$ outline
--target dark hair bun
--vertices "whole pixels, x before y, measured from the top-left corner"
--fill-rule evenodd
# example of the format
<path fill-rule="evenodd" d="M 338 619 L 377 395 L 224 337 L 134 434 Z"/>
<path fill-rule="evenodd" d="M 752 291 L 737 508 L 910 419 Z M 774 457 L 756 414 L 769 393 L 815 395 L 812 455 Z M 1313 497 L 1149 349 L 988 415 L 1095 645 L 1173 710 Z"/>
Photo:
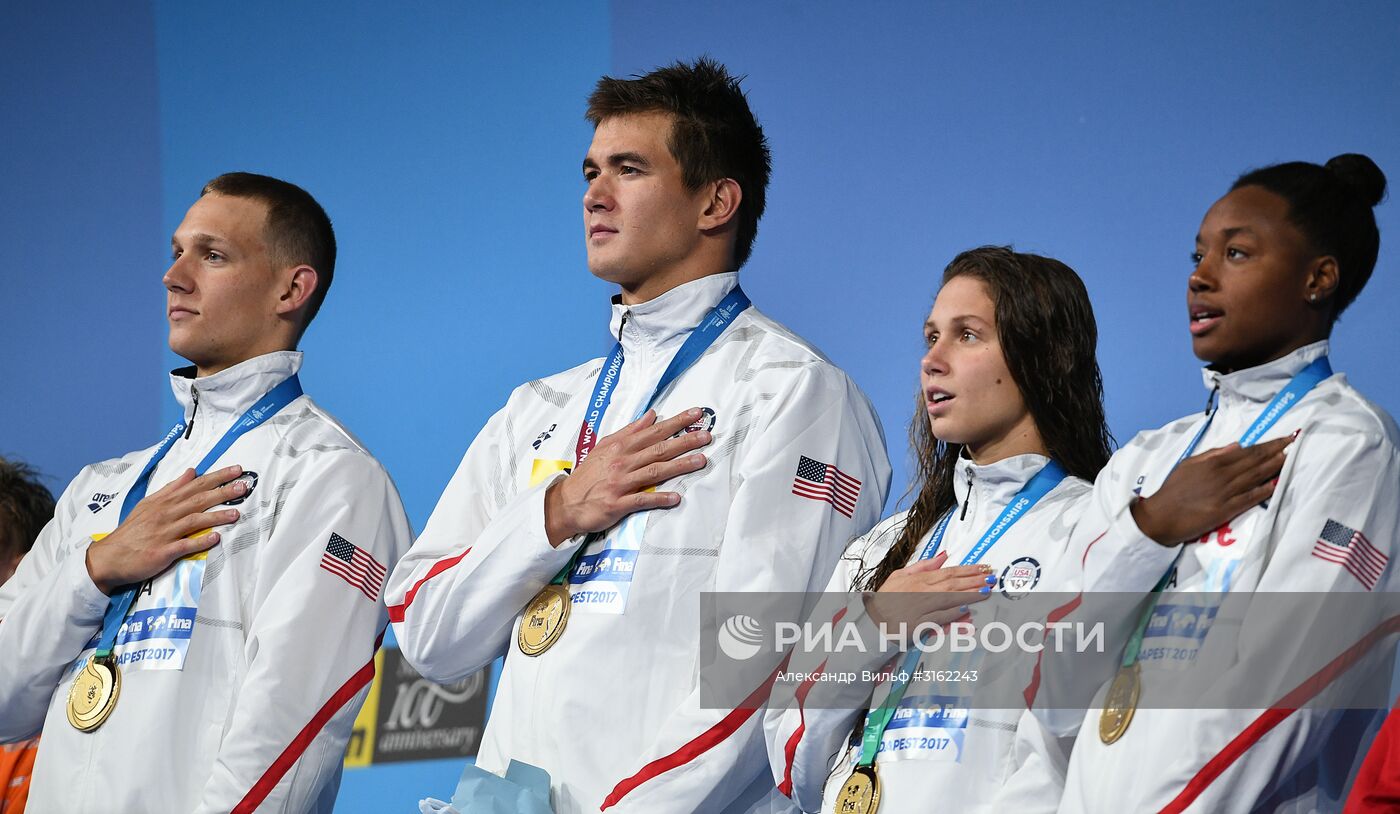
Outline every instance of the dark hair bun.
<path fill-rule="evenodd" d="M 1350 153 L 1336 156 L 1325 163 L 1326 168 L 1351 189 L 1370 207 L 1374 207 L 1384 199 L 1386 188 L 1386 177 L 1377 165 L 1368 157 L 1361 154 Z"/>

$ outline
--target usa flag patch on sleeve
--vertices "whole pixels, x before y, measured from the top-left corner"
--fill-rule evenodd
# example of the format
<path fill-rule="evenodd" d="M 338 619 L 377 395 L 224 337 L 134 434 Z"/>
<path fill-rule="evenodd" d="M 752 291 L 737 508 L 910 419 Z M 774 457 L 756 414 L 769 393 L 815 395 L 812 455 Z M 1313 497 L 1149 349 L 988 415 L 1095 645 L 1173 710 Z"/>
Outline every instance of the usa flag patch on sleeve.
<path fill-rule="evenodd" d="M 1329 518 L 1320 533 L 1312 551 L 1313 556 L 1342 566 L 1369 591 L 1374 589 L 1388 563 L 1388 556 L 1373 546 L 1361 531 L 1343 525 Z"/>
<path fill-rule="evenodd" d="M 837 467 L 805 456 L 800 456 L 792 488 L 792 495 L 828 503 L 847 518 L 852 517 L 862 488 L 861 481 L 845 473 Z"/>
<path fill-rule="evenodd" d="M 370 600 L 377 600 L 386 574 L 386 568 L 367 552 L 342 537 L 336 533 L 332 533 L 324 551 L 320 566 L 361 591 Z"/>

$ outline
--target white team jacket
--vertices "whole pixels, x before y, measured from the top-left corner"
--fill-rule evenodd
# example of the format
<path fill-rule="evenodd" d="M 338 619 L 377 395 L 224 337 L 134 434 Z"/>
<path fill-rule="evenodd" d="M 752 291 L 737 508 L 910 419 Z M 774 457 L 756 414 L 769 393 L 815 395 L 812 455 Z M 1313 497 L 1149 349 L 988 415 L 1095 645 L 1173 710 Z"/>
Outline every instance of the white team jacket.
<path fill-rule="evenodd" d="M 484 768 L 502 773 L 512 758 L 549 771 L 555 811 L 701 812 L 788 809 L 767 772 L 760 719 L 750 713 L 700 708 L 698 684 L 701 591 L 810 591 L 824 585 L 847 539 L 869 528 L 880 514 L 891 474 L 880 428 L 866 398 L 848 377 L 802 340 L 752 307 L 743 312 L 655 404 L 661 418 L 698 405 L 714 412 L 707 468 L 663 485 L 683 495 L 678 508 L 645 513 L 609 532 L 607 549 L 632 549 L 616 559 L 629 569 L 616 582 L 572 584 L 574 603 L 564 636 L 548 651 L 532 659 L 516 649 L 516 628 L 522 608 L 570 559 L 581 539 L 550 547 L 542 519 L 544 488 L 573 462 L 576 439 L 602 359 L 520 386 L 474 440 L 418 541 L 394 571 L 387 597 L 401 651 L 425 676 L 447 682 L 506 658 L 478 761 Z M 614 338 L 621 324 L 625 363 L 599 435 L 608 435 L 632 421 L 685 336 L 738 281 L 730 272 L 685 284 L 645 304 L 611 307 Z M 862 485 L 850 517 L 828 504 L 793 494 L 802 457 L 837 467 Z M 616 612 L 621 591 L 629 591 L 622 613 Z"/>
<path fill-rule="evenodd" d="M 1263 652 L 1313 662 L 1330 660 L 1360 640 L 1299 628 L 1267 633 L 1271 620 L 1247 612 L 1238 623 L 1242 643 L 1228 672 L 1207 691 L 1201 706 L 1222 698 L 1221 709 L 1150 709 L 1154 685 L 1165 689 L 1177 676 L 1170 661 L 1195 648 L 1211 648 L 1212 627 L 1199 628 L 1190 647 L 1159 647 L 1183 642 L 1150 635 L 1144 639 L 1142 664 L 1143 700 L 1125 736 L 1110 746 L 1097 736 L 1103 692 L 1085 717 L 1070 760 L 1062 812 L 1180 811 L 1217 812 L 1338 810 L 1372 714 L 1228 708 L 1223 699 L 1243 681 L 1259 681 L 1260 671 L 1249 666 Z M 1356 392 L 1339 373 L 1319 384 L 1277 422 L 1263 441 L 1298 432 L 1268 506 L 1254 507 L 1188 547 L 1157 609 L 1179 604 L 1217 601 L 1222 592 L 1367 592 L 1367 588 L 1347 567 L 1312 554 L 1326 528 L 1361 532 L 1384 558 L 1395 558 L 1400 520 L 1400 432 L 1389 415 Z M 1085 579 L 1145 592 L 1177 554 L 1141 535 L 1128 508 L 1138 488 L 1146 496 L 1156 491 L 1205 418 L 1200 412 L 1138 436 L 1115 455 L 1096 482 L 1091 503 L 1075 533 L 1074 544 L 1088 549 Z M 1328 350 L 1324 340 L 1263 366 L 1224 375 L 1206 370 L 1206 388 L 1219 387 L 1219 411 L 1197 450 L 1201 452 L 1235 442 L 1297 371 Z M 1341 681 L 1372 675 L 1389 680 L 1392 649 L 1374 647 Z M 1380 571 L 1375 592 L 1400 590 L 1393 561 Z M 1358 630 L 1372 630 L 1377 618 L 1358 620 Z M 1151 574 L 1153 562 L 1157 574 L 1132 585 L 1134 575 Z M 1214 630 L 1228 631 L 1217 617 Z"/>
<path fill-rule="evenodd" d="M 914 698 L 920 691 L 914 683 L 900 706 L 914 714 L 896 717 L 875 760 L 882 790 L 881 811 L 923 810 L 935 799 L 940 810 L 963 812 L 1053 810 L 1060 788 L 1055 772 L 1036 773 L 1040 788 L 1018 784 L 1014 796 L 1006 786 L 1009 776 L 1028 762 L 1055 758 L 1060 750 L 1034 717 L 1015 709 L 974 709 L 940 723 Z M 860 745 L 851 743 L 853 731 L 868 709 L 873 683 L 845 686 L 837 682 L 814 682 L 799 704 L 769 711 L 764 722 L 775 781 L 805 811 L 833 812 L 836 795 L 860 758 Z M 989 550 L 981 561 L 993 567 L 999 595 L 1014 596 L 1067 590 L 1072 586 L 1056 584 L 1055 572 L 1089 496 L 1089 483 L 1067 476 Z M 1026 454 L 981 466 L 963 460 L 954 486 L 959 506 L 969 506 L 965 518 L 957 508 L 942 541 L 950 566 L 961 562 L 1016 494 L 1048 461 L 1043 455 Z M 907 513 L 899 513 L 878 524 L 868 535 L 852 542 L 826 589 L 828 593 L 852 592 L 863 573 L 877 566 L 902 529 Z M 892 654 L 874 653 L 824 668 L 827 672 L 875 670 Z M 845 620 L 861 626 L 873 638 L 875 628 L 857 592 L 846 606 Z M 1026 685 L 1034 660 L 1026 660 L 1024 671 L 1002 677 L 1019 688 Z M 888 682 L 883 682 L 874 696 L 878 701 L 888 693 Z M 910 560 L 915 562 L 932 533 L 928 533 Z M 810 666 L 794 661 L 793 670 L 805 674 Z"/>
<path fill-rule="evenodd" d="M 112 716 L 95 732 L 83 733 L 70 726 L 65 713 L 73 665 L 90 655 L 108 600 L 89 578 L 84 557 L 91 537 L 115 529 L 122 500 L 156 447 L 85 467 L 62 494 L 54 517 L 14 576 L 0 591 L 0 740 L 14 740 L 44 730 L 28 804 L 34 812 L 330 812 L 352 723 L 373 675 L 373 654 L 387 621 L 381 593 L 362 590 L 321 565 L 334 533 L 389 570 L 412 540 L 397 491 L 383 468 L 349 433 L 305 395 L 235 442 L 210 469 L 237 463 L 258 478 L 240 505 L 241 519 L 219 529 L 222 541 L 203 557 L 187 558 L 147 583 L 128 616 L 131 641 L 116 648 L 123 663 L 121 694 Z M 257 398 L 300 368 L 301 353 L 281 352 L 258 357 L 203 379 L 171 375 L 173 391 L 189 416 L 194 386 L 199 400 L 189 438 L 177 440 L 151 477 L 148 495 L 196 464 Z M 365 574 L 373 570 L 356 556 Z"/>

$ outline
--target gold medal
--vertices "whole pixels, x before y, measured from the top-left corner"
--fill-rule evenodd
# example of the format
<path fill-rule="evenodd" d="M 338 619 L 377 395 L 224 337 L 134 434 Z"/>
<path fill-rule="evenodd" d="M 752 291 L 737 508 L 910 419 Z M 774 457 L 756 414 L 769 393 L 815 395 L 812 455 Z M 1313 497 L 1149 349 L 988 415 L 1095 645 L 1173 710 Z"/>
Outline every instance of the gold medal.
<path fill-rule="evenodd" d="M 93 656 L 74 679 L 67 702 L 67 716 L 72 726 L 81 731 L 87 732 L 95 730 L 105 722 L 114 709 L 120 693 L 121 683 L 120 673 L 113 658 L 109 656 L 99 659 Z"/>
<path fill-rule="evenodd" d="M 571 608 L 571 598 L 566 586 L 551 584 L 546 586 L 526 605 L 518 632 L 518 647 L 523 654 L 533 657 L 545 652 L 559 639 L 567 623 Z"/>
<path fill-rule="evenodd" d="M 880 789 L 879 782 L 874 765 L 868 767 L 858 766 L 846 780 L 836 798 L 834 810 L 837 814 L 873 814 L 877 811 L 880 800 Z"/>
<path fill-rule="evenodd" d="M 1140 691 L 1140 671 L 1139 666 L 1136 662 L 1130 667 L 1121 668 L 1115 676 L 1107 692 L 1099 723 L 1099 734 L 1102 742 L 1107 745 L 1112 744 L 1121 738 L 1126 732 L 1133 718 L 1139 701 Z"/>

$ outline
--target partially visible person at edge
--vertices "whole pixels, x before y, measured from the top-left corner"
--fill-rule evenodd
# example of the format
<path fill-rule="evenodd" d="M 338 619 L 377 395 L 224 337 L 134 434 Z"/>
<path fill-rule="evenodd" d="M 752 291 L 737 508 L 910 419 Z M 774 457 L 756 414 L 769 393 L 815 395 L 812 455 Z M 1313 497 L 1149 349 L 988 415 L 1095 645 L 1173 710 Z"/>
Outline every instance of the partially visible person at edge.
<path fill-rule="evenodd" d="M 1348 796 L 1344 814 L 1370 814 L 1374 812 L 1391 812 L 1400 811 L 1400 715 L 1392 710 L 1369 749 Z"/>
<path fill-rule="evenodd" d="M 63 492 L 54 517 L 0 595 L 0 742 L 45 731 L 29 797 L 33 811 L 195 812 L 330 812 L 338 787 L 343 753 L 374 670 L 372 658 L 388 620 L 381 595 L 385 575 L 411 541 L 398 493 L 384 469 L 341 424 L 300 391 L 298 342 L 326 296 L 335 267 L 335 238 L 321 205 L 300 187 L 265 176 L 232 172 L 209 181 L 171 238 L 172 261 L 164 275 L 171 350 L 193 364 L 172 372 L 169 383 L 185 416 L 157 445 L 85 467 Z"/>
<path fill-rule="evenodd" d="M 0 586 L 7 582 L 54 513 L 54 499 L 33 470 L 24 463 L 0 458 Z M 40 738 L 36 736 L 17 743 L 0 745 L 0 814 L 21 814 L 25 811 L 32 771 Z"/>
<path fill-rule="evenodd" d="M 926 350 L 919 364 L 919 407 L 911 426 L 911 446 L 918 462 L 911 510 L 889 517 L 849 546 L 826 590 L 853 593 L 841 612 L 842 622 L 864 628 L 863 641 L 883 641 L 879 626 L 948 622 L 958 602 L 1019 601 L 1034 593 L 1068 589 L 1053 578 L 1097 474 L 1109 458 L 1111 438 L 1105 422 L 1096 352 L 1097 328 L 1087 291 L 1073 269 L 1051 258 L 988 246 L 959 254 L 946 268 L 938 295 L 923 327 Z M 1047 786 L 1010 793 L 1004 781 L 1022 765 L 1055 748 L 1034 718 L 1015 708 L 978 709 L 974 693 L 986 700 L 997 691 L 975 682 L 897 681 L 900 672 L 923 676 L 948 665 L 939 652 L 910 655 L 894 670 L 879 669 L 891 658 L 889 649 L 872 648 L 855 661 L 829 662 L 825 670 L 835 675 L 884 674 L 880 682 L 811 681 L 794 691 L 795 704 L 767 714 L 768 746 L 776 783 L 806 811 L 867 811 L 877 800 L 881 811 L 915 810 L 930 800 L 955 811 L 1033 810 L 1057 803 L 1060 786 L 1047 774 Z M 1003 691 L 1015 698 L 1034 664 L 1025 660 L 1025 669 L 1002 673 Z M 800 676 L 813 672 L 796 661 L 791 671 Z M 976 672 L 974 663 L 962 662 L 959 671 Z"/>
<path fill-rule="evenodd" d="M 1155 564 L 1157 584 L 1124 585 L 1124 590 L 1155 591 L 1138 620 L 1138 631 L 1085 716 L 1068 765 L 1061 812 L 1165 811 L 1169 812 L 1336 811 L 1378 711 L 1345 709 L 1377 678 L 1388 684 L 1392 650 L 1368 645 L 1381 617 L 1376 595 L 1400 589 L 1393 562 L 1400 528 L 1400 434 L 1392 418 L 1331 369 L 1329 337 L 1338 318 L 1362 291 L 1376 263 L 1380 241 L 1372 208 L 1383 199 L 1386 178 L 1369 157 L 1348 153 L 1320 165 L 1295 161 L 1247 172 L 1209 209 L 1197 234 L 1187 286 L 1187 326 L 1210 398 L 1207 409 L 1139 435 L 1104 468 L 1073 541 L 1084 549 L 1086 581 Z M 1287 592 L 1291 603 L 1342 593 L 1353 595 L 1348 631 L 1324 629 L 1308 619 L 1290 619 L 1258 595 Z M 1223 646 L 1233 655 L 1222 674 L 1213 655 Z M 1358 659 L 1345 672 L 1327 671 L 1333 659 Z M 1174 692 L 1191 703 L 1163 703 Z M 1317 680 L 1287 678 L 1295 672 Z"/>
<path fill-rule="evenodd" d="M 554 811 L 727 812 L 792 810 L 768 776 L 759 717 L 752 708 L 708 709 L 700 701 L 701 591 L 806 592 L 823 587 L 846 541 L 876 522 L 891 474 L 878 422 L 866 398 L 848 376 L 804 340 L 747 303 L 737 273 L 749 257 L 764 204 L 770 161 L 766 140 L 736 79 L 708 58 L 628 79 L 602 78 L 589 100 L 587 116 L 596 129 L 582 167 L 582 211 L 589 270 L 619 288 L 610 305 L 613 353 L 518 387 L 475 438 L 414 547 L 392 575 L 389 599 L 397 638 L 407 659 L 427 677 L 450 682 L 506 657 L 477 764 L 499 774 L 517 760 L 548 771 Z M 542 323 L 557 323 L 561 315 L 534 315 Z"/>

